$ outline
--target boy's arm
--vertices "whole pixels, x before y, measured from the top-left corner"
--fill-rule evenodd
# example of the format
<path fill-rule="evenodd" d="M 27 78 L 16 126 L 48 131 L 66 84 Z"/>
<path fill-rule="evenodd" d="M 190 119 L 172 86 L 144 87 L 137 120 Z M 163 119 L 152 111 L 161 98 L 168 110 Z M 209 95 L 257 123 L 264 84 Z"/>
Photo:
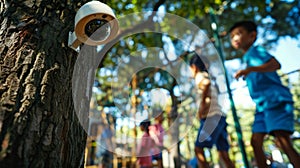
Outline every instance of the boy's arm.
<path fill-rule="evenodd" d="M 207 114 L 209 110 L 210 104 L 210 97 L 209 90 L 211 82 L 210 81 L 208 78 L 204 78 L 200 83 L 198 87 L 202 90 L 202 94 L 200 104 L 200 106 L 198 110 L 198 115 L 200 119 L 204 117 L 206 117 Z"/>
<path fill-rule="evenodd" d="M 236 79 L 240 77 L 246 77 L 249 73 L 254 72 L 270 72 L 275 71 L 281 68 L 281 66 L 279 62 L 273 57 L 269 60 L 269 61 L 259 66 L 255 66 L 246 68 L 246 69 L 238 71 L 234 76 Z"/>
<path fill-rule="evenodd" d="M 156 129 L 155 126 L 150 126 L 149 133 L 150 137 L 152 138 L 156 145 L 159 144 L 160 144 L 159 139 L 154 130 Z"/>

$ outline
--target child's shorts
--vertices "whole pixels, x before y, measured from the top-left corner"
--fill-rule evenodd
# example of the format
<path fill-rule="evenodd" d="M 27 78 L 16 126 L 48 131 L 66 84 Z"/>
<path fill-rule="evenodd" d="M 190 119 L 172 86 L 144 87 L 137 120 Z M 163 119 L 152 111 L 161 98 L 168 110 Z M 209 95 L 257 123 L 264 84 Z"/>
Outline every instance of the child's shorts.
<path fill-rule="evenodd" d="M 229 144 L 227 138 L 228 134 L 227 133 L 226 127 L 227 127 L 226 119 L 224 116 L 216 115 L 214 116 L 210 117 L 201 120 L 201 126 L 200 126 L 195 144 L 196 147 L 205 148 L 203 147 L 209 148 L 213 148 L 211 147 L 215 144 L 216 146 L 218 151 L 228 151 L 229 149 Z"/>
<path fill-rule="evenodd" d="M 294 117 L 293 112 L 294 110 L 293 103 L 287 102 L 283 102 L 273 108 L 267 109 L 261 112 L 256 111 L 255 116 L 255 117 L 252 128 L 252 132 L 255 133 L 272 133 L 272 131 L 279 130 L 287 131 L 291 133 L 295 132 L 294 131 Z"/>
<path fill-rule="evenodd" d="M 162 158 L 162 152 L 159 153 L 154 155 L 152 155 L 152 160 L 161 160 Z"/>

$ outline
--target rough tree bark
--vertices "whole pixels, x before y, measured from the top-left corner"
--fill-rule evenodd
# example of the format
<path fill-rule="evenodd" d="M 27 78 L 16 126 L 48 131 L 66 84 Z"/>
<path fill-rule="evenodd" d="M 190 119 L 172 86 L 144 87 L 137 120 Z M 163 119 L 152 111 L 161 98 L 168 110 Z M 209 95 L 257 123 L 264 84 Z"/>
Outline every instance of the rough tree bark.
<path fill-rule="evenodd" d="M 0 141 L 0 167 L 28 167 L 32 168 L 36 167 L 40 168 L 45 167 L 83 167 L 84 163 L 84 152 L 87 135 L 79 122 L 74 108 L 74 104 L 72 98 L 72 75 L 77 53 L 67 47 L 68 32 L 72 30 L 73 26 L 75 13 L 79 7 L 83 4 L 76 0 L 70 1 L 64 1 L 42 0 L 34 1 L 28 0 L 24 1 L 18 0 L 8 1 L 4 0 L 0 0 L 0 20 L 1 24 L 0 35 Z"/>

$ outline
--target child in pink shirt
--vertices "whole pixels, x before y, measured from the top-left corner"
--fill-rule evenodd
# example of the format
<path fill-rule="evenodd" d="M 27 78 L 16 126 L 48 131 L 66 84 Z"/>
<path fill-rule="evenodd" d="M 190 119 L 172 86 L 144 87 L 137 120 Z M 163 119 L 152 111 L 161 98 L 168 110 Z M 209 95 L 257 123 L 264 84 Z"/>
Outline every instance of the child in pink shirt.
<path fill-rule="evenodd" d="M 144 133 L 140 140 L 140 142 L 137 151 L 137 166 L 141 168 L 151 168 L 152 166 L 152 160 L 150 151 L 154 146 L 155 144 L 152 138 L 150 137 L 149 132 L 149 128 L 150 124 L 151 124 L 149 120 L 145 120 L 140 123 L 140 129 L 145 132 Z"/>

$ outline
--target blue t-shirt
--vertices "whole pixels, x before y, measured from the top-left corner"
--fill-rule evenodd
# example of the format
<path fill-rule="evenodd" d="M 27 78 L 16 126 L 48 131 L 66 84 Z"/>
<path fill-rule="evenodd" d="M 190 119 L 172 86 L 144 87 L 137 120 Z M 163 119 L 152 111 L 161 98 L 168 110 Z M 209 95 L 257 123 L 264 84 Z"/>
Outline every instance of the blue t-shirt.
<path fill-rule="evenodd" d="M 282 84 L 279 76 L 276 71 L 271 72 L 251 72 L 246 76 L 246 80 L 248 87 L 250 95 L 257 106 L 257 111 L 262 111 L 267 108 L 273 108 L 281 102 L 293 102 L 292 98 L 292 94 L 290 93 L 289 89 Z M 273 56 L 268 53 L 263 47 L 259 46 L 253 46 L 243 55 L 243 60 L 247 65 L 247 67 L 259 66 L 269 61 Z"/>

